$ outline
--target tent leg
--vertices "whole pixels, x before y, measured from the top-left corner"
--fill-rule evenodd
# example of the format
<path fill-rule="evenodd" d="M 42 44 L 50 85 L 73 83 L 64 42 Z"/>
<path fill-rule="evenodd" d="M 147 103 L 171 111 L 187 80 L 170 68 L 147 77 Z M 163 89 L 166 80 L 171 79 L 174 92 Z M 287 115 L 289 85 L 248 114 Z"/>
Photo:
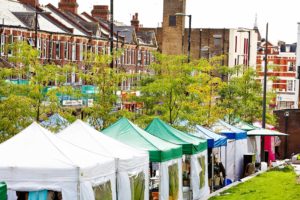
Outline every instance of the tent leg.
<path fill-rule="evenodd" d="M 212 170 L 211 168 L 212 172 L 211 183 L 211 192 L 215 191 L 214 190 L 213 188 L 214 184 L 214 156 L 212 152 L 211 154 L 212 166 Z"/>
<path fill-rule="evenodd" d="M 227 148 L 227 144 L 225 147 L 225 171 L 227 175 L 227 152 L 228 154 Z M 223 185 L 226 185 L 226 176 L 224 178 L 225 180 L 225 184 Z"/>

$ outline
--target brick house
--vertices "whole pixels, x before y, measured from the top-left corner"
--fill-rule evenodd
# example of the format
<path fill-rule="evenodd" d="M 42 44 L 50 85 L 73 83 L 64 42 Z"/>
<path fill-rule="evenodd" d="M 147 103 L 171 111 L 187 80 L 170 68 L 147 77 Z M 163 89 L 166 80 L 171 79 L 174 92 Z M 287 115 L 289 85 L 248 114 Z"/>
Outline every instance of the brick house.
<path fill-rule="evenodd" d="M 102 5 L 95 5 L 90 15 L 88 12 L 78 13 L 78 5 L 76 0 L 60 0 L 57 7 L 50 3 L 44 6 L 39 4 L 39 0 L 0 0 L 0 14 L 1 18 L 0 27 L 0 66 L 12 65 L 7 62 L 7 58 L 13 54 L 4 47 L 17 41 L 26 41 L 35 48 L 35 36 L 36 11 L 38 12 L 37 37 L 37 43 L 36 48 L 40 51 L 39 58 L 43 64 L 50 63 L 54 63 L 62 66 L 68 64 L 83 69 L 85 68 L 84 61 L 85 52 L 91 52 L 99 54 L 110 54 L 110 49 L 109 36 L 110 30 L 109 13 L 108 6 Z M 113 65 L 129 73 L 147 73 L 147 68 L 153 60 L 153 51 L 157 51 L 157 45 L 155 32 L 150 30 L 148 31 L 140 30 L 139 26 L 138 14 L 135 14 L 129 26 L 115 22 L 114 25 L 114 48 L 122 48 L 123 52 L 120 58 Z M 80 85 L 84 84 L 76 74 L 73 73 L 68 76 L 68 80 L 66 84 L 75 85 Z M 120 83 L 121 91 L 130 91 L 132 83 L 136 82 L 132 79 L 128 79 Z M 127 32 L 123 32 L 124 28 Z"/>

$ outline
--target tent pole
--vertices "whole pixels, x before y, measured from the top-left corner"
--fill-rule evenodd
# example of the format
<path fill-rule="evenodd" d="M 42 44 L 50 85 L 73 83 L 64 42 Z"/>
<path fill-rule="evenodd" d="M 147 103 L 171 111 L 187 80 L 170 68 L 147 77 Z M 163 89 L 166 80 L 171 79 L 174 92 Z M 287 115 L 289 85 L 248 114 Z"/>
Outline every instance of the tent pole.
<path fill-rule="evenodd" d="M 78 177 L 77 190 L 77 199 L 80 200 L 80 167 L 77 167 L 78 173 Z"/>
<path fill-rule="evenodd" d="M 115 158 L 116 163 L 115 161 L 116 165 L 116 178 L 115 176 L 116 182 L 116 199 L 118 200 L 119 199 L 119 195 L 118 197 L 119 194 L 118 193 L 119 189 L 118 191 L 119 187 L 118 189 L 119 185 L 118 178 L 118 168 L 119 158 Z"/>
<path fill-rule="evenodd" d="M 211 184 L 211 190 L 213 193 L 214 189 L 213 190 L 214 182 L 214 157 L 213 153 L 211 153 L 212 165 L 212 177 L 211 181 L 212 179 Z"/>
<path fill-rule="evenodd" d="M 227 148 L 227 144 L 225 147 L 225 170 L 227 176 L 227 152 L 228 154 Z M 226 182 L 226 176 L 224 178 L 225 180 L 225 184 Z"/>

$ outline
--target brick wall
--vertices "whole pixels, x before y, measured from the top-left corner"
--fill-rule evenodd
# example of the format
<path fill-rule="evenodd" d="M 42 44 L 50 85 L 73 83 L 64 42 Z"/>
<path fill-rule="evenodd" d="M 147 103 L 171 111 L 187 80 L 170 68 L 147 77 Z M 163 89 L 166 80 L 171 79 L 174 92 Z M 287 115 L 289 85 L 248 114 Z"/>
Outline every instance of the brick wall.
<path fill-rule="evenodd" d="M 300 153 L 300 110 L 298 109 L 287 109 L 283 110 L 279 110 L 274 112 L 275 114 L 278 118 L 278 131 L 286 133 L 290 135 L 287 137 L 281 137 L 281 144 L 279 150 L 282 159 L 285 155 L 285 150 L 286 140 L 287 138 L 287 155 L 288 159 L 290 157 L 292 153 Z M 285 112 L 289 112 L 289 116 L 285 118 Z"/>

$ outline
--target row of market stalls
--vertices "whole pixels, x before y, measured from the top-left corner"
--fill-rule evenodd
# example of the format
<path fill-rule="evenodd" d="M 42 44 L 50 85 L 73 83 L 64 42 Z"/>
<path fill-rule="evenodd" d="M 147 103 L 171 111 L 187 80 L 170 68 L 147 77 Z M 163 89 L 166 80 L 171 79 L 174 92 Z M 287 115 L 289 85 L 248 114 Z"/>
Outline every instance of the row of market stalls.
<path fill-rule="evenodd" d="M 158 199 L 162 200 L 206 199 L 210 192 L 214 190 L 214 170 L 217 165 L 221 169 L 223 176 L 222 182 L 239 180 L 243 175 L 243 155 L 249 152 L 247 132 L 220 120 L 215 123 L 210 129 L 196 125 L 194 133 L 186 133 L 178 130 L 157 118 L 150 123 L 146 129 L 142 129 L 127 119 L 122 118 L 101 132 L 96 130 L 84 122 L 78 120 L 69 126 L 61 117 L 57 116 L 42 124 L 48 128 L 55 121 L 66 124 L 65 128 L 55 135 L 35 122 L 12 138 L 0 145 L 0 181 L 6 182 L 8 190 L 8 199 L 17 199 L 17 196 L 23 195 L 31 200 L 51 199 L 51 196 L 60 196 L 64 199 L 99 200 L 139 200 Z M 255 154 L 257 148 L 251 148 Z"/>

